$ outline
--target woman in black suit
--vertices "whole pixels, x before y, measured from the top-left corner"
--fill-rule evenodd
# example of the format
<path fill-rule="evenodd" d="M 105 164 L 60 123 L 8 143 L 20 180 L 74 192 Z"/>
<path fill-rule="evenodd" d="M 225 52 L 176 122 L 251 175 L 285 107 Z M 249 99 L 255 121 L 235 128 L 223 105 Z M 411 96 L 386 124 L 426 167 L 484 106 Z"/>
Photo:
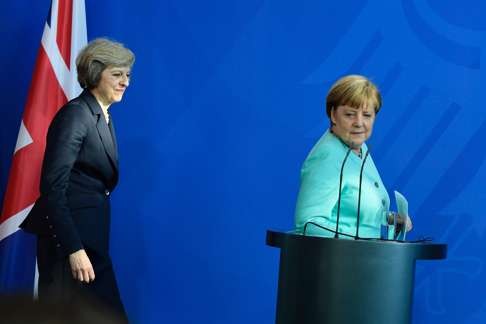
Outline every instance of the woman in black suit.
<path fill-rule="evenodd" d="M 113 123 L 108 112 L 110 105 L 121 100 L 125 91 L 129 84 L 131 68 L 134 62 L 134 54 L 121 44 L 105 39 L 96 39 L 88 44 L 79 54 L 76 61 L 79 83 L 84 90 L 81 95 L 64 105 L 55 116 L 48 130 L 46 149 L 42 168 L 40 188 L 41 195 L 26 220 L 20 227 L 38 235 L 37 259 L 39 270 L 39 298 L 62 300 L 79 297 L 95 299 L 102 302 L 126 319 L 124 308 L 120 298 L 109 253 L 110 207 L 110 194 L 118 182 L 118 153 Z"/>

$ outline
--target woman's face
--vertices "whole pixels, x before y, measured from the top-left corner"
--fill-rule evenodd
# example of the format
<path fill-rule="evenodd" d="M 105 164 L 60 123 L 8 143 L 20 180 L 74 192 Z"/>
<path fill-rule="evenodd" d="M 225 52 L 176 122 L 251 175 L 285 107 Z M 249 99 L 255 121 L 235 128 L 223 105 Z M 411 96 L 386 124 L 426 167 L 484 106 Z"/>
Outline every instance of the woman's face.
<path fill-rule="evenodd" d="M 341 105 L 331 110 L 331 120 L 334 124 L 331 128 L 334 134 L 340 138 L 349 146 L 354 149 L 359 149 L 364 142 L 371 136 L 373 126 L 376 114 L 373 108 L 368 108 L 367 104 L 362 106 L 363 107 L 356 108 L 345 105 Z"/>
<path fill-rule="evenodd" d="M 101 73 L 101 77 L 97 87 L 93 89 L 93 92 L 99 101 L 108 106 L 115 102 L 119 102 L 122 98 L 125 91 L 129 84 L 130 76 L 130 68 L 126 67 L 108 67 Z"/>

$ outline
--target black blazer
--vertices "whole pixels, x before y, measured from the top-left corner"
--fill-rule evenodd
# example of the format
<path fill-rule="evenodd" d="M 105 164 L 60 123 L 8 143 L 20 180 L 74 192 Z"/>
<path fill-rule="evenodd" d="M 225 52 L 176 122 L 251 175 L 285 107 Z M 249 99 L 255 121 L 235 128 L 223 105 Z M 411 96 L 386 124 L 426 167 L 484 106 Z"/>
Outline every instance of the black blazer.
<path fill-rule="evenodd" d="M 118 182 L 118 158 L 115 134 L 111 120 L 108 126 L 100 106 L 92 94 L 86 89 L 80 96 L 72 100 L 60 109 L 54 118 L 48 130 L 46 148 L 40 180 L 40 197 L 21 226 L 26 231 L 43 236 L 50 236 L 55 242 L 59 252 L 64 256 L 86 247 L 102 252 L 108 252 L 110 217 L 109 195 Z"/>

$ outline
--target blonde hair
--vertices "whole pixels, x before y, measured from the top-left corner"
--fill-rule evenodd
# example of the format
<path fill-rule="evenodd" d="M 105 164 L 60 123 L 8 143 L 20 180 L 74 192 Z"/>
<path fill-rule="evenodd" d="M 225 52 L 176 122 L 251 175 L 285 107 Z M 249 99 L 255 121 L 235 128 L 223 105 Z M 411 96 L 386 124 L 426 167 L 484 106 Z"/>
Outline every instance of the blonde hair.
<path fill-rule="evenodd" d="M 101 73 L 108 67 L 126 67 L 131 68 L 135 60 L 133 52 L 120 43 L 104 38 L 99 38 L 92 41 L 85 46 L 78 55 L 76 61 L 78 80 L 81 87 L 91 89 L 95 88 L 98 84 L 101 78 Z"/>
<path fill-rule="evenodd" d="M 363 76 L 359 75 L 349 75 L 341 78 L 335 82 L 329 91 L 326 101 L 326 112 L 329 118 L 331 118 L 331 111 L 340 106 L 345 105 L 356 108 L 361 107 L 365 105 L 374 109 L 375 113 L 378 113 L 382 104 L 381 96 L 377 87 L 370 80 Z"/>

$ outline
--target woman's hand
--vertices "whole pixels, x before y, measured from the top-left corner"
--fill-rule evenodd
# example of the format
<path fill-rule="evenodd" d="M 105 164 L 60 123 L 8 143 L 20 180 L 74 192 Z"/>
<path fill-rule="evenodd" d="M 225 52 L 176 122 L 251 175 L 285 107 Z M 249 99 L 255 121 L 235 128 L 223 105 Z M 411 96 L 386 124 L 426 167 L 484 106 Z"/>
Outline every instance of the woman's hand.
<path fill-rule="evenodd" d="M 412 221 L 408 215 L 405 218 L 401 215 L 395 212 L 389 212 L 387 216 L 387 223 L 390 225 L 394 224 L 394 218 L 396 218 L 396 231 L 397 233 L 401 231 L 404 225 L 407 232 L 411 231 L 413 227 Z"/>
<path fill-rule="evenodd" d="M 409 216 L 407 214 L 406 221 L 406 231 L 408 232 L 412 230 L 413 226 L 412 222 Z"/>
<path fill-rule="evenodd" d="M 412 222 L 409 216 L 407 214 L 406 218 L 405 218 L 399 214 L 398 215 L 397 220 L 397 224 L 400 225 L 400 228 L 403 228 L 404 224 L 405 226 L 406 232 L 408 232 L 412 230 L 413 226 Z"/>
<path fill-rule="evenodd" d="M 81 249 L 69 255 L 69 260 L 73 277 L 74 279 L 79 281 L 88 283 L 94 281 L 95 277 L 94 270 L 90 261 L 84 249 Z"/>

